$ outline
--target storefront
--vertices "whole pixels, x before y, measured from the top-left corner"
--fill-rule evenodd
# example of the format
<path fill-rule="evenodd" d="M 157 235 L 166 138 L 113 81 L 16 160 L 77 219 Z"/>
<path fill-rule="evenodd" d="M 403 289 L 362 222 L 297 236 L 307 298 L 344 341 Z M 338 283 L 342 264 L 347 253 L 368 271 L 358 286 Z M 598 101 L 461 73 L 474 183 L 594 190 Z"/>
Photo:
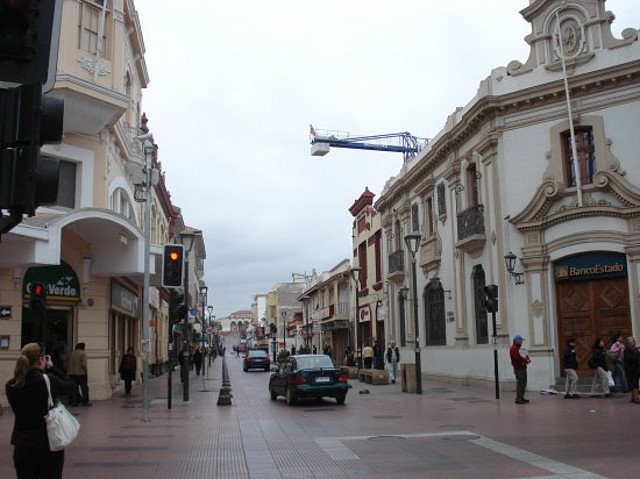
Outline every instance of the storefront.
<path fill-rule="evenodd" d="M 77 275 L 68 263 L 61 261 L 61 265 L 35 267 L 29 268 L 24 277 L 22 289 L 23 304 L 21 332 L 22 340 L 21 346 L 31 342 L 42 343 L 47 354 L 51 355 L 54 364 L 66 371 L 68 356 L 73 348 L 77 325 L 77 306 L 80 301 L 80 285 Z M 33 307 L 30 303 L 32 287 L 37 283 L 43 285 L 45 292 L 45 303 L 42 309 Z"/>
<path fill-rule="evenodd" d="M 119 363 L 123 355 L 129 347 L 133 347 L 138 352 L 140 341 L 139 335 L 140 329 L 138 325 L 139 309 L 139 299 L 135 291 L 116 281 L 111 281 L 111 298 L 109 318 L 109 324 L 110 328 L 109 335 L 109 349 L 110 353 L 109 374 L 113 379 L 113 386 L 117 386 L 118 380 L 117 374 Z"/>

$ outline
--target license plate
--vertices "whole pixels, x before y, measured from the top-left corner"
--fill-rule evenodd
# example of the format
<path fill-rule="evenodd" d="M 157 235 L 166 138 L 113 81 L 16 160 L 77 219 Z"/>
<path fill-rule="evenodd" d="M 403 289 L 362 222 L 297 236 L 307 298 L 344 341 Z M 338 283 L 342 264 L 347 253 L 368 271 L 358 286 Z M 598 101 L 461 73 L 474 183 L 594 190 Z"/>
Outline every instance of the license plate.
<path fill-rule="evenodd" d="M 316 383 L 328 383 L 330 382 L 330 378 L 328 377 L 317 377 L 315 380 Z"/>

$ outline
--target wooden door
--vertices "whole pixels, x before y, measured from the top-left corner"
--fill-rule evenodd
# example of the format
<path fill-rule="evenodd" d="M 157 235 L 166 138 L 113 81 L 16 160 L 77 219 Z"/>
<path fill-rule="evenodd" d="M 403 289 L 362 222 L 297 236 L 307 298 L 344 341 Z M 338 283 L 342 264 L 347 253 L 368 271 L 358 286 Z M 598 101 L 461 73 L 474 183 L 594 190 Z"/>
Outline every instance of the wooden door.
<path fill-rule="evenodd" d="M 562 360 L 566 346 L 566 339 L 572 336 L 576 338 L 576 348 L 579 366 L 578 374 L 582 377 L 589 377 L 594 373 L 588 366 L 588 361 L 591 355 L 592 346 L 596 338 L 603 337 L 607 345 L 610 338 L 618 334 L 631 335 L 631 323 L 629 311 L 628 282 L 626 277 L 595 280 L 556 282 L 558 321 L 558 329 L 560 360 Z"/>

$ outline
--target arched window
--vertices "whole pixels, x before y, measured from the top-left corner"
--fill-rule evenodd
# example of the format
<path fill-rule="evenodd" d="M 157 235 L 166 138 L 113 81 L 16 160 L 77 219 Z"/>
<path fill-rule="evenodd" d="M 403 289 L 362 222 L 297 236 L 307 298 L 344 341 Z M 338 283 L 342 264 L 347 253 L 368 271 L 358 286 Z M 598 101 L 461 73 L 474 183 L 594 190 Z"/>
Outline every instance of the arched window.
<path fill-rule="evenodd" d="M 424 288 L 423 297 L 423 302 L 425 310 L 426 328 L 426 334 L 425 345 L 446 345 L 446 320 L 444 300 L 444 292 L 440 281 L 432 281 Z"/>
<path fill-rule="evenodd" d="M 484 286 L 486 285 L 485 274 L 481 265 L 475 265 L 472 271 L 472 280 L 474 295 L 474 302 L 475 306 L 474 310 L 475 316 L 476 342 L 478 344 L 488 344 L 488 321 L 487 312 L 484 305 Z"/>

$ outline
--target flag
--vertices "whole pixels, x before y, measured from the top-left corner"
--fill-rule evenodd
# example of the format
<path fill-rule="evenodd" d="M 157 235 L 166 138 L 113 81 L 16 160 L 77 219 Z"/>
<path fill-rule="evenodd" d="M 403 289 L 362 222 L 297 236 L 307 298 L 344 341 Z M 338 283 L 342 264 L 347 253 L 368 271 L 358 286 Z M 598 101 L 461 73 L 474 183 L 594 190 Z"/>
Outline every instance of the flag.
<path fill-rule="evenodd" d="M 311 123 L 310 126 L 310 135 L 312 136 L 316 136 L 316 132 Z"/>

